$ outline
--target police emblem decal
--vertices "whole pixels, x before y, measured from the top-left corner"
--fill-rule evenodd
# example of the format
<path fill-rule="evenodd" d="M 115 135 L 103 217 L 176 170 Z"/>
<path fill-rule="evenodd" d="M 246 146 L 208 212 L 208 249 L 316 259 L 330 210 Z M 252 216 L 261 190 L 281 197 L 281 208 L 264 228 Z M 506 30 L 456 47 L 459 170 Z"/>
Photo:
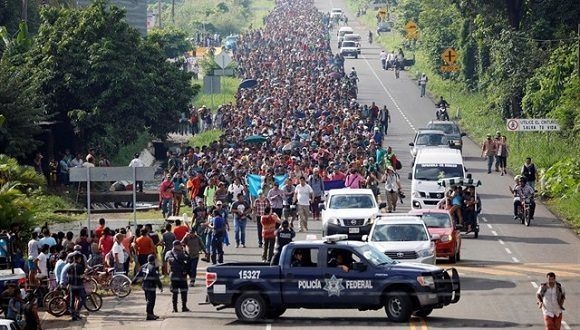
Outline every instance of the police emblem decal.
<path fill-rule="evenodd" d="M 342 290 L 346 289 L 345 288 L 342 283 L 344 279 L 337 279 L 334 274 L 330 279 L 325 279 L 325 285 L 323 289 L 324 290 L 328 292 L 328 296 L 340 296 Z"/>

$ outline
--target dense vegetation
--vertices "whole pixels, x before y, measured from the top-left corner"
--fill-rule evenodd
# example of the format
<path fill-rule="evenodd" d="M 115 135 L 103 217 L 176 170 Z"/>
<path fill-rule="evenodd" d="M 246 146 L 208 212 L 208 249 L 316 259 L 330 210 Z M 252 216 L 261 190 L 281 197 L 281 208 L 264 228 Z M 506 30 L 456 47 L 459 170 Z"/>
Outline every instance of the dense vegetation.
<path fill-rule="evenodd" d="M 386 37 L 379 39 L 393 47 L 402 46 L 416 55 L 417 65 L 410 70 L 429 73 L 429 88 L 432 95 L 447 95 L 452 91 L 451 101 L 454 112 L 460 109 L 461 123 L 475 141 L 496 130 L 506 131 L 505 118 L 553 118 L 558 120 L 561 128 L 559 132 L 506 133 L 510 144 L 509 166 L 514 173 L 518 173 L 525 157 L 530 156 L 541 170 L 542 178 L 541 195 L 552 199 L 554 210 L 580 227 L 580 174 L 576 165 L 580 152 L 577 146 L 580 141 L 580 88 L 578 24 L 580 8 L 572 2 L 563 2 L 555 0 L 532 1 L 518 0 L 492 0 L 488 1 L 454 0 L 447 2 L 432 0 L 390 0 L 390 9 L 398 19 L 395 23 L 396 44 Z M 447 47 L 454 47 L 459 55 L 460 72 L 455 73 L 442 73 L 439 68 L 443 65 L 441 54 Z M 416 23 L 420 31 L 417 43 L 404 40 L 404 25 L 411 20 Z M 369 0 L 350 0 L 351 8 L 368 6 Z M 364 19 L 372 29 L 376 12 L 369 11 Z"/>

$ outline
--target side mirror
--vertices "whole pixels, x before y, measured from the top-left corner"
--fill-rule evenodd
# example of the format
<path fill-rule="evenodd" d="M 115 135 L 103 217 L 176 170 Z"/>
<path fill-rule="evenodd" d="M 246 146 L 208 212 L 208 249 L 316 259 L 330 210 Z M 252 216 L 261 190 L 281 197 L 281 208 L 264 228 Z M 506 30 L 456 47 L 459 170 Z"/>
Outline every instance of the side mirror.
<path fill-rule="evenodd" d="M 387 207 L 387 203 L 383 202 L 379 204 L 379 209 L 381 209 Z"/>
<path fill-rule="evenodd" d="M 414 146 L 414 143 L 412 141 L 410 144 L 409 142 L 409 146 Z"/>
<path fill-rule="evenodd" d="M 408 173 L 408 179 L 411 180 L 412 180 L 412 174 L 410 173 Z"/>
<path fill-rule="evenodd" d="M 368 235 L 363 235 L 361 239 L 362 241 L 367 242 L 368 240 Z"/>
<path fill-rule="evenodd" d="M 323 203 L 319 203 L 318 205 L 319 209 L 323 210 L 324 208 L 325 210 L 325 204 Z"/>
<path fill-rule="evenodd" d="M 366 270 L 367 268 L 366 264 L 365 264 L 362 262 L 353 262 L 352 264 L 352 268 L 355 272 L 356 271 L 362 272 Z"/>
<path fill-rule="evenodd" d="M 461 135 L 462 137 L 467 136 L 467 133 L 463 132 L 461 132 Z"/>
<path fill-rule="evenodd" d="M 441 239 L 441 236 L 438 234 L 434 234 L 432 235 L 431 236 L 431 241 L 436 241 Z"/>

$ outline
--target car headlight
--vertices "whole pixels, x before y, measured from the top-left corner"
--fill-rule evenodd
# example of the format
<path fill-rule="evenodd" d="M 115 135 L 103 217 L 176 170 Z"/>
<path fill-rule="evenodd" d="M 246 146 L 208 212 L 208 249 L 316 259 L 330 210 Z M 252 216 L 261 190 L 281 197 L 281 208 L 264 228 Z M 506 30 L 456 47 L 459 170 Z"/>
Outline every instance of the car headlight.
<path fill-rule="evenodd" d="M 422 275 L 424 276 L 417 276 L 417 281 L 421 286 L 434 288 L 435 286 L 433 276 L 428 276 Z"/>
<path fill-rule="evenodd" d="M 442 235 L 440 239 L 441 242 L 447 242 L 452 240 L 452 236 L 450 235 Z"/>
<path fill-rule="evenodd" d="M 433 248 L 432 247 L 428 247 L 430 248 L 419 250 L 418 252 L 418 256 L 421 257 L 428 257 L 434 254 Z"/>
<path fill-rule="evenodd" d="M 340 220 L 337 218 L 329 218 L 327 221 L 328 224 L 339 225 L 340 225 Z"/>

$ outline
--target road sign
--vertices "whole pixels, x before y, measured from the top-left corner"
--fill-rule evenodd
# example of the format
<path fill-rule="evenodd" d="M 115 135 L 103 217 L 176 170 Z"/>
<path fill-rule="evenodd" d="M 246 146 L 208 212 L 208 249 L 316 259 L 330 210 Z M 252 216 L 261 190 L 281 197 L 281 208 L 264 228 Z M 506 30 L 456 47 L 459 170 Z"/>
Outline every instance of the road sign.
<path fill-rule="evenodd" d="M 228 52 L 221 52 L 221 53 L 215 56 L 215 61 L 221 69 L 225 69 L 232 61 L 231 57 L 226 53 Z"/>
<path fill-rule="evenodd" d="M 454 72 L 459 71 L 460 67 L 458 65 L 454 64 L 452 65 L 445 65 L 440 67 L 441 72 Z"/>
<path fill-rule="evenodd" d="M 203 83 L 203 92 L 206 94 L 220 94 L 221 92 L 221 81 L 220 76 L 204 76 Z"/>
<path fill-rule="evenodd" d="M 456 51 L 451 47 L 443 51 L 441 55 L 442 59 L 444 60 L 446 64 L 451 65 L 455 63 L 457 59 L 458 55 Z"/>
<path fill-rule="evenodd" d="M 417 25 L 413 21 L 409 21 L 405 26 L 406 34 L 406 38 L 409 39 L 417 39 L 418 37 L 418 29 Z"/>
<path fill-rule="evenodd" d="M 387 16 L 388 10 L 385 8 L 380 8 L 378 11 L 379 16 L 383 19 Z"/>
<path fill-rule="evenodd" d="M 556 119 L 507 119 L 506 122 L 507 130 L 510 131 L 559 131 L 560 127 Z"/>
<path fill-rule="evenodd" d="M 132 181 L 136 178 L 137 181 L 153 181 L 156 168 L 154 167 L 135 167 L 135 177 L 133 176 L 133 167 L 92 167 L 90 170 L 90 182 L 101 182 L 124 181 Z M 74 182 L 86 182 L 88 178 L 87 168 L 83 167 L 74 167 L 69 170 L 69 181 Z"/>

